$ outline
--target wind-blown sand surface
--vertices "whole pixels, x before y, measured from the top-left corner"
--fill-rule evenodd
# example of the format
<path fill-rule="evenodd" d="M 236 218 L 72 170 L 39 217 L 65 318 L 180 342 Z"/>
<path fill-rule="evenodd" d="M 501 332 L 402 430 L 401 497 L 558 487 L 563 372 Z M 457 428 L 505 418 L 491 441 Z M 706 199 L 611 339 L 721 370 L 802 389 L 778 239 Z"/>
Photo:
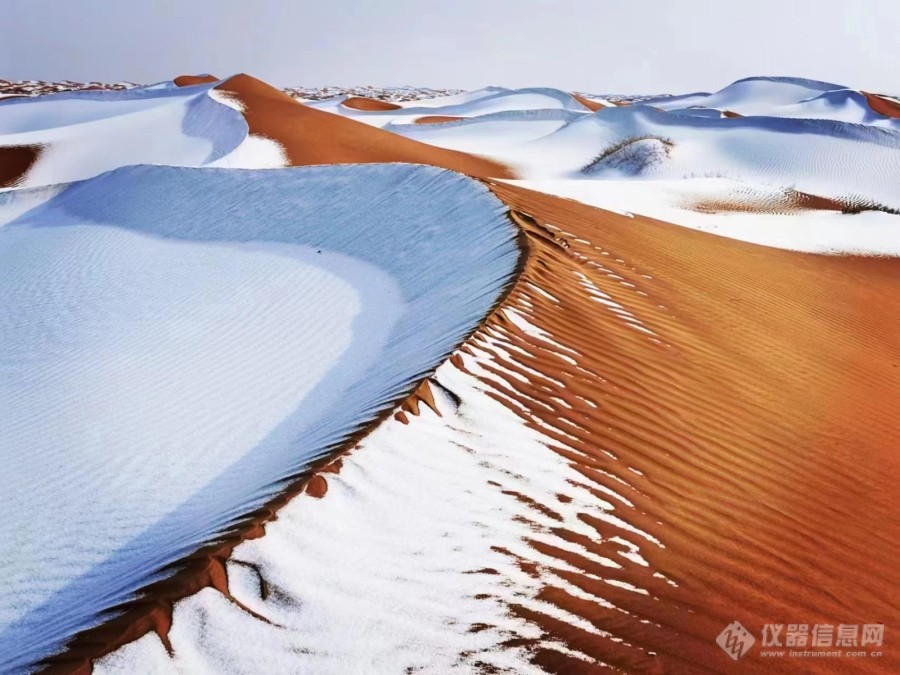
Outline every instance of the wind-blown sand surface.
<path fill-rule="evenodd" d="M 388 111 L 401 109 L 401 106 L 395 103 L 362 97 L 349 97 L 342 102 L 341 105 L 357 110 L 364 111 Z"/>
<path fill-rule="evenodd" d="M 4 271 L 0 293 L 12 311 L 4 320 L 0 364 L 9 376 L 0 386 L 0 510 L 17 535 L 0 546 L 6 565 L 0 579 L 0 670 L 24 671 L 79 633 L 124 610 L 125 615 L 99 631 L 82 633 L 55 665 L 65 672 L 163 619 L 161 597 L 181 596 L 218 579 L 213 556 L 254 531 L 276 502 L 313 467 L 393 407 L 476 327 L 503 292 L 518 262 L 514 227 L 502 215 L 500 202 L 473 180 L 433 167 L 398 165 L 310 167 L 271 172 L 131 166 L 66 188 L 0 229 L 0 258 Z M 148 601 L 130 604 L 137 591 L 166 577 Z M 466 250 L 455 245 L 462 233 L 474 244 L 480 231 L 486 240 Z M 192 564 L 172 578 L 185 558 Z"/>
<path fill-rule="evenodd" d="M 713 640 L 735 617 L 758 633 L 765 622 L 855 623 L 896 622 L 897 482 L 900 470 L 894 446 L 900 430 L 893 411 L 900 396 L 900 327 L 894 315 L 900 294 L 898 260 L 812 255 L 754 246 L 642 218 L 630 218 L 515 187 L 493 184 L 528 237 L 528 263 L 510 295 L 479 332 L 438 372 L 431 397 L 442 418 L 418 404 L 424 421 L 409 417 L 409 405 L 351 455 L 346 469 L 320 474 L 314 496 L 298 497 L 264 539 L 241 546 L 227 565 L 232 592 L 261 619 L 223 603 L 209 590 L 178 606 L 171 635 L 174 662 L 148 637 L 104 661 L 100 672 L 119 672 L 144 661 L 164 672 L 214 672 L 228 662 L 250 670 L 260 657 L 274 673 L 297 668 L 326 673 L 347 672 L 376 657 L 386 673 L 411 668 L 563 673 L 600 671 L 603 664 L 633 672 L 716 672 L 736 666 Z M 825 663 L 843 672 L 891 672 L 896 659 Z M 791 671 L 791 661 L 744 659 L 741 672 Z M 228 646 L 245 633 L 266 647 L 250 655 Z M 398 515 L 432 511 L 436 524 Z M 487 412 L 485 395 L 510 411 Z M 418 490 L 402 486 L 424 480 Z"/>
<path fill-rule="evenodd" d="M 414 119 L 414 124 L 438 124 L 458 121 L 465 118 L 450 116 L 438 116 L 429 115 Z"/>
<path fill-rule="evenodd" d="M 759 645 L 737 663 L 714 640 L 735 619 L 760 637 L 764 623 L 897 625 L 898 498 L 900 418 L 900 260 L 847 254 L 852 249 L 892 253 L 895 216 L 874 197 L 894 205 L 897 194 L 881 171 L 898 161 L 896 131 L 883 116 L 855 125 L 860 96 L 838 85 L 786 78 L 749 78 L 720 91 L 592 112 L 576 97 L 553 90 L 486 90 L 425 106 L 438 117 L 473 116 L 436 125 L 388 122 L 382 130 L 356 120 L 383 112 L 422 119 L 415 103 L 357 113 L 303 105 L 244 74 L 218 83 L 207 95 L 246 120 L 246 137 L 271 143 L 260 163 L 423 162 L 478 175 L 509 210 L 525 253 L 513 286 L 474 335 L 403 401 L 386 396 L 384 409 L 395 413 L 318 457 L 319 474 L 292 474 L 280 496 L 244 516 L 225 541 L 189 554 L 186 569 L 122 607 L 127 613 L 70 641 L 71 651 L 42 662 L 53 672 L 89 671 L 94 657 L 97 672 L 211 673 L 484 672 L 790 672 L 813 662 L 759 657 Z M 428 169 L 378 165 L 367 169 L 391 184 L 380 197 L 360 166 L 331 176 L 359 204 L 410 209 L 410 177 Z M 837 672 L 894 672 L 900 664 L 887 643 L 884 658 L 816 660 L 814 668 Z M 723 225 L 727 238 L 692 229 L 705 218 L 766 224 L 761 234 Z M 647 200 L 662 214 L 688 213 L 687 228 L 634 214 L 631 205 Z M 606 204 L 621 190 L 619 213 L 523 188 L 524 184 Z M 378 236 L 380 229 L 363 217 L 342 221 L 345 237 Z M 772 119 L 772 110 L 793 116 L 800 111 L 839 111 L 841 121 Z M 23 193 L 0 206 L 15 214 L 46 197 Z M 441 210 L 440 231 L 478 250 Z M 729 177 L 678 175 L 686 168 L 727 167 Z M 415 264 L 392 238 L 388 259 Z M 328 189 L 300 201 L 312 210 Z M 512 185 L 509 165 L 529 179 Z M 806 223 L 802 237 L 788 229 L 788 222 Z M 183 83 L 200 88 L 214 82 L 188 78 Z M 425 312 L 444 313 L 444 303 L 432 303 Z M 465 298 L 473 292 L 461 286 L 450 297 Z M 748 117 L 721 118 L 732 107 Z M 840 162 L 816 170 L 823 156 Z"/>
<path fill-rule="evenodd" d="M 436 148 L 303 105 L 277 89 L 246 75 L 238 75 L 216 86 L 217 90 L 228 93 L 240 101 L 251 133 L 277 141 L 284 149 L 292 165 L 347 163 L 398 162 L 429 164 L 450 169 L 473 176 L 516 177 L 512 171 L 498 162 L 450 150 Z"/>

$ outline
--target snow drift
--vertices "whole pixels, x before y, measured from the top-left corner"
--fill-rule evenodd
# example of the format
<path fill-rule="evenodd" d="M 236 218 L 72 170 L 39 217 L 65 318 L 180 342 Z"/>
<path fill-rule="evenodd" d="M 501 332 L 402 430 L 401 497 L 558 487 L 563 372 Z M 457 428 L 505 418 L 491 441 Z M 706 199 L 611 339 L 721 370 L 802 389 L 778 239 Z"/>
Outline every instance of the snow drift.
<path fill-rule="evenodd" d="M 12 534 L 0 547 L 5 564 L 0 583 L 0 667 L 20 670 L 49 655 L 75 632 L 90 627 L 189 552 L 229 530 L 400 397 L 443 360 L 484 317 L 512 277 L 518 258 L 514 231 L 497 200 L 475 182 L 442 170 L 406 164 L 262 171 L 129 167 L 71 186 L 0 228 L 3 313 L 0 365 L 7 374 L 0 388 L 0 509 Z"/>

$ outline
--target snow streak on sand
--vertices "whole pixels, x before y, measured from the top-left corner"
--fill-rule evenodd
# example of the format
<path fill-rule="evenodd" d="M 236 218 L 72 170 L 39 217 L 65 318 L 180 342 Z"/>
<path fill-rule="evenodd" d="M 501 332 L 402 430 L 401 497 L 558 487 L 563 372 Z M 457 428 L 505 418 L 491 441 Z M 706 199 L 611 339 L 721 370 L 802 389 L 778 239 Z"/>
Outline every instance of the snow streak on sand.
<path fill-rule="evenodd" d="M 732 662 L 714 639 L 735 617 L 759 635 L 763 624 L 803 615 L 812 624 L 863 623 L 872 615 L 892 626 L 898 616 L 891 590 L 896 582 L 898 420 L 891 412 L 900 390 L 897 313 L 900 283 L 895 259 L 811 255 L 754 246 L 638 217 L 630 218 L 499 183 L 491 188 L 509 204 L 529 243 L 524 269 L 503 304 L 400 410 L 339 463 L 323 470 L 268 529 L 267 536 L 234 549 L 223 588 L 204 590 L 176 605 L 168 654 L 161 639 L 151 634 L 102 660 L 99 671 L 181 673 L 502 672 L 723 672 Z M 895 672 L 897 659 L 831 659 L 820 668 L 842 672 Z M 746 672 L 792 672 L 793 660 L 759 659 L 754 652 L 741 662 Z"/>
<path fill-rule="evenodd" d="M 482 383 L 448 363 L 440 368 L 431 386 L 440 416 L 427 408 L 404 424 L 392 418 L 382 425 L 345 459 L 338 475 L 328 474 L 325 499 L 297 498 L 281 511 L 264 538 L 241 544 L 228 564 L 229 592 L 256 617 L 210 588 L 177 604 L 170 639 L 174 658 L 169 657 L 158 636 L 151 633 L 97 663 L 95 673 L 149 672 L 186 674 L 315 672 L 320 674 L 485 671 L 492 667 L 506 672 L 539 673 L 523 648 L 502 649 L 501 644 L 514 638 L 540 639 L 540 630 L 507 613 L 507 603 L 524 603 L 538 610 L 538 581 L 519 568 L 509 554 L 524 553 L 537 525 L 521 518 L 529 512 L 516 498 L 521 492 L 541 501 L 554 493 L 569 491 L 578 474 L 543 446 L 541 435 L 523 426 L 516 415 L 486 395 Z M 600 509 L 584 491 L 577 502 L 556 506 L 570 511 Z M 553 518 L 536 514 L 542 527 L 553 526 Z"/>
<path fill-rule="evenodd" d="M 0 546 L 0 669 L 20 670 L 49 655 L 74 633 L 88 627 L 188 553 L 228 531 L 432 370 L 485 315 L 513 274 L 518 256 L 513 227 L 501 214 L 500 203 L 475 182 L 439 169 L 398 165 L 256 171 L 131 167 L 73 185 L 0 229 L 1 298 L 8 311 L 0 322 L 0 364 L 6 375 L 0 388 L 0 511 L 11 533 Z M 471 247 L 456 245 L 463 234 Z"/>
<path fill-rule="evenodd" d="M 786 249 L 829 254 L 900 255 L 900 220 L 896 215 L 877 211 L 850 213 L 815 209 L 791 203 L 791 193 L 780 188 L 721 178 L 697 178 L 689 180 L 630 181 L 626 180 L 548 180 L 514 181 L 510 183 L 624 214 L 631 213 L 743 241 Z"/>

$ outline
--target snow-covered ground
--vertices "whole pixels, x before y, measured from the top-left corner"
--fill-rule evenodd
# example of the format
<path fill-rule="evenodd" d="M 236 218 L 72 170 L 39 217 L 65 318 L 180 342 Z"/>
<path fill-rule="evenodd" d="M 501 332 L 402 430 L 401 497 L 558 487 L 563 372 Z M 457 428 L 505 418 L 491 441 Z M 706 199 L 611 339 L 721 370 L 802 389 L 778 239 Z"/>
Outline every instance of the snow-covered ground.
<path fill-rule="evenodd" d="M 787 201 L 785 192 L 778 188 L 722 178 L 696 178 L 689 180 L 584 180 L 546 179 L 509 181 L 523 187 L 563 197 L 608 210 L 645 216 L 690 228 L 757 244 L 792 250 L 829 254 L 844 253 L 868 255 L 900 255 L 900 217 L 882 212 L 843 213 L 839 211 L 807 211 L 778 212 L 778 208 Z M 739 206 L 745 203 L 747 211 L 719 211 L 697 212 L 696 205 L 713 204 L 720 201 Z"/>
<path fill-rule="evenodd" d="M 605 208 L 651 216 L 685 226 L 760 244 L 807 251 L 900 255 L 900 220 L 895 214 L 900 204 L 894 178 L 900 171 L 900 120 L 874 111 L 863 93 L 842 86 L 791 78 L 748 78 L 715 93 L 658 98 L 591 112 L 564 92 L 551 90 L 483 90 L 427 106 L 409 102 L 397 110 L 363 111 L 350 109 L 337 100 L 318 102 L 323 109 L 372 124 L 414 140 L 444 148 L 490 157 L 511 167 L 530 187 Z M 781 211 L 769 200 L 783 201 L 786 192 L 809 194 L 837 201 L 838 212 L 808 206 Z M 449 118 L 441 123 L 414 124 L 424 114 Z M 755 207 L 741 196 L 751 193 L 759 198 Z M 739 209 L 727 208 L 736 201 L 742 203 Z"/>
<path fill-rule="evenodd" d="M 268 168 L 285 165 L 286 161 L 271 141 L 249 135 L 248 126 L 240 110 L 213 88 L 217 82 L 179 88 L 164 84 L 120 90 L 66 92 L 44 97 L 8 99 L 0 102 L 0 146 L 30 146 L 39 148 L 37 159 L 15 184 L 17 188 L 51 185 L 85 179 L 119 167 L 136 164 L 191 166 L 213 165 L 234 168 Z"/>
<path fill-rule="evenodd" d="M 97 675 L 133 672 L 162 674 L 269 673 L 276 675 L 303 672 L 332 675 L 351 673 L 442 673 L 501 672 L 529 674 L 544 672 L 529 659 L 535 648 L 550 647 L 591 663 L 587 656 L 542 638 L 542 630 L 510 611 L 511 604 L 555 617 L 596 635 L 602 633 L 591 624 L 537 597 L 547 583 L 583 597 L 586 593 L 549 569 L 569 570 L 569 566 L 536 550 L 535 541 L 551 547 L 564 545 L 611 569 L 643 563 L 638 553 L 621 553 L 613 559 L 594 556 L 575 543 L 565 544 L 551 532 L 564 524 L 588 539 L 597 535 L 583 520 L 592 517 L 618 522 L 623 504 L 598 500 L 583 484 L 583 476 L 561 456 L 547 449 L 547 437 L 523 424 L 522 418 L 486 393 L 493 390 L 482 381 L 447 362 L 438 370 L 431 386 L 440 417 L 426 407 L 406 425 L 394 419 L 386 421 L 344 460 L 340 474 L 328 474 L 325 499 L 300 496 L 283 509 L 263 539 L 246 542 L 236 549 L 227 567 L 230 593 L 256 616 L 209 588 L 177 604 L 170 639 L 174 654 L 168 654 L 158 636 L 151 633 L 97 662 Z M 479 363 L 501 364 L 481 353 L 464 359 L 467 370 L 491 378 Z M 530 573 L 522 560 L 548 566 L 542 575 Z M 543 512 L 533 504 L 548 504 Z"/>
<path fill-rule="evenodd" d="M 395 400 L 444 359 L 488 311 L 512 275 L 518 256 L 514 231 L 497 200 L 475 182 L 444 170 L 404 165 L 371 165 L 259 171 L 130 167 L 70 186 L 0 228 L 0 294 L 7 309 L 0 324 L 0 367 L 7 374 L 0 388 L 0 509 L 11 533 L 0 547 L 5 564 L 0 579 L 0 669 L 17 669 L 45 656 L 75 632 L 94 624 L 102 611 L 125 600 L 164 568 L 224 531 Z"/>

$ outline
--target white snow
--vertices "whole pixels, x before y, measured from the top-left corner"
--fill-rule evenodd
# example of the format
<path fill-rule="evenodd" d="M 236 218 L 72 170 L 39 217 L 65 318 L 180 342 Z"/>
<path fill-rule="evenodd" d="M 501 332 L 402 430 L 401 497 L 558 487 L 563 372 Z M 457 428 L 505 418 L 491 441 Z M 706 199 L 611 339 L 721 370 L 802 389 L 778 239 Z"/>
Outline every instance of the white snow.
<path fill-rule="evenodd" d="M 588 114 L 589 110 L 567 93 L 555 89 L 541 88 L 510 90 L 492 87 L 472 92 L 452 96 L 404 102 L 399 109 L 383 111 L 361 111 L 342 104 L 348 97 L 343 95 L 306 104 L 313 107 L 379 127 L 384 127 L 390 124 L 401 125 L 411 124 L 419 117 L 435 115 L 470 118 L 507 112 L 528 111 L 565 111 L 575 114 Z"/>
<path fill-rule="evenodd" d="M 247 123 L 233 104 L 213 90 L 214 83 L 195 87 L 154 89 L 148 88 L 120 91 L 80 92 L 25 99 L 16 99 L 0 104 L 0 146 L 34 145 L 42 148 L 35 163 L 17 187 L 43 186 L 90 178 L 106 171 L 133 164 L 200 166 L 214 161 L 235 150 L 248 135 Z"/>
<path fill-rule="evenodd" d="M 900 218 L 891 211 L 900 210 L 900 197 L 893 177 L 900 174 L 900 129 L 896 121 L 873 113 L 862 93 L 825 83 L 785 78 L 753 78 L 735 83 L 715 94 L 652 100 L 631 106 L 607 108 L 591 114 L 565 110 L 532 109 L 512 110 L 436 125 L 412 125 L 397 120 L 384 128 L 427 144 L 490 157 L 510 166 L 523 178 L 522 185 L 629 215 L 638 214 L 758 244 L 818 253 L 900 254 Z M 863 209 L 862 213 L 798 210 L 786 215 L 766 206 L 767 201 L 784 204 L 790 190 L 838 200 L 850 210 Z M 704 201 L 745 201 L 753 195 L 762 213 L 698 213 L 691 204 Z M 721 117 L 717 108 L 768 115 L 735 119 Z M 710 107 L 687 110 L 691 104 Z M 495 96 L 515 100 L 509 93 Z"/>
<path fill-rule="evenodd" d="M 560 559 L 540 553 L 527 543 L 533 539 L 574 551 L 605 567 L 621 568 L 650 541 L 631 542 L 615 561 L 553 536 L 550 529 L 563 526 L 592 539 L 597 533 L 583 522 L 583 513 L 617 522 L 612 504 L 601 502 L 582 486 L 583 477 L 548 447 L 545 437 L 524 425 L 521 418 L 487 395 L 486 384 L 446 363 L 436 372 L 435 398 L 442 416 L 425 409 L 406 426 L 392 419 L 381 425 L 345 459 L 340 474 L 327 474 L 328 491 L 322 500 L 301 496 L 292 501 L 267 528 L 266 537 L 239 545 L 228 565 L 230 593 L 264 621 L 244 611 L 210 588 L 177 604 L 170 638 L 175 658 L 170 658 L 152 633 L 102 659 L 95 667 L 98 675 L 133 672 L 176 673 L 258 672 L 339 674 L 361 672 L 473 672 L 479 663 L 516 673 L 537 673 L 524 647 L 501 647 L 502 642 L 516 637 L 540 639 L 540 630 L 508 611 L 513 603 L 560 619 L 594 634 L 603 634 L 595 626 L 535 597 L 547 583 L 611 608 L 607 599 L 584 592 L 551 571 L 574 569 Z M 517 494 L 546 505 L 562 519 L 557 520 L 517 499 Z M 529 576 L 516 563 L 517 557 L 540 564 L 540 578 Z M 475 359 L 466 356 L 466 367 L 479 371 L 484 352 Z M 459 408 L 440 387 L 453 392 L 463 402 Z M 269 591 L 263 599 L 261 578 Z M 556 500 L 561 493 L 572 501 Z"/>
<path fill-rule="evenodd" d="M 370 165 L 251 171 L 131 166 L 69 187 L 0 228 L 0 305 L 0 371 L 0 510 L 11 531 L 0 547 L 0 670 L 25 668 L 159 574 L 162 569 L 232 526 L 237 518 L 261 504 L 438 365 L 487 312 L 513 272 L 518 258 L 513 227 L 502 215 L 502 205 L 479 184 L 449 171 L 411 165 Z M 455 245 L 463 234 L 472 249 Z"/>
<path fill-rule="evenodd" d="M 773 213 L 701 213 L 687 208 L 692 204 L 703 200 L 739 199 L 748 193 L 755 198 L 776 200 L 782 195 L 773 187 L 716 178 L 699 178 L 687 180 L 553 180 L 507 181 L 527 188 L 563 197 L 622 214 L 633 213 L 722 236 L 762 245 L 800 251 L 830 254 L 845 253 L 900 256 L 900 217 L 887 213 L 870 211 L 857 214 L 810 210 L 788 215 Z"/>

